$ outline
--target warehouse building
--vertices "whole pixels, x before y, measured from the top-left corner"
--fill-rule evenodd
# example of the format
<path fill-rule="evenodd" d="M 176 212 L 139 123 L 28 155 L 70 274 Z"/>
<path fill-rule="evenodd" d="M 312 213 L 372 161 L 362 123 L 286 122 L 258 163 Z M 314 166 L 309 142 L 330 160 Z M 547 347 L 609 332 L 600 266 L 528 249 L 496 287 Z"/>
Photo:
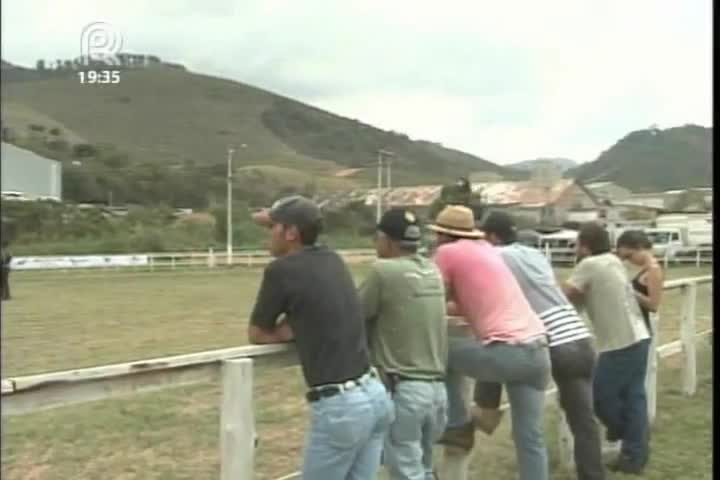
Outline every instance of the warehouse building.
<path fill-rule="evenodd" d="M 1 187 L 3 199 L 33 200 L 42 199 L 62 200 L 62 167 L 59 161 L 49 159 L 7 143 L 3 142 L 1 146 L 0 156 L 1 172 Z"/>

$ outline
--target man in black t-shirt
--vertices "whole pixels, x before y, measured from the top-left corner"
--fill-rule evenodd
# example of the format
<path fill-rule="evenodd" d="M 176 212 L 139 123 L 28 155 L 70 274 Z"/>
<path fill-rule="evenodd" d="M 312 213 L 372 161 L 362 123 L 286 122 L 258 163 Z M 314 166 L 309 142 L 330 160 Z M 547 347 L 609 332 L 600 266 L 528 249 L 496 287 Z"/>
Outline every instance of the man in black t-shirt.
<path fill-rule="evenodd" d="M 394 418 L 393 406 L 388 393 L 370 366 L 364 320 L 352 276 L 338 254 L 323 246 L 315 245 L 322 226 L 322 214 L 315 203 L 301 196 L 291 196 L 278 201 L 268 210 L 264 210 L 253 215 L 255 222 L 268 228 L 270 233 L 270 252 L 277 258 L 266 268 L 251 318 L 248 335 L 251 343 L 276 343 L 294 341 L 309 391 L 306 395 L 311 407 L 311 423 L 306 442 L 302 478 L 315 480 L 374 479 L 378 471 L 384 438 Z"/>

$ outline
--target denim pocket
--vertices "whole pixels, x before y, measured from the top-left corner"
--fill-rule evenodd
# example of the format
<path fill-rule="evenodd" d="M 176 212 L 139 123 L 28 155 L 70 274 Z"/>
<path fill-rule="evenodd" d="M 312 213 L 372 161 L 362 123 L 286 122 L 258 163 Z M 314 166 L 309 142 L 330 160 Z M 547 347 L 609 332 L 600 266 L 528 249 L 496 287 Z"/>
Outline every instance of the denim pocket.
<path fill-rule="evenodd" d="M 323 414 L 322 423 L 330 445 L 340 449 L 347 449 L 352 448 L 368 438 L 371 421 L 373 417 L 371 408 L 367 405 L 348 405 L 343 408 L 336 407 L 326 410 Z"/>

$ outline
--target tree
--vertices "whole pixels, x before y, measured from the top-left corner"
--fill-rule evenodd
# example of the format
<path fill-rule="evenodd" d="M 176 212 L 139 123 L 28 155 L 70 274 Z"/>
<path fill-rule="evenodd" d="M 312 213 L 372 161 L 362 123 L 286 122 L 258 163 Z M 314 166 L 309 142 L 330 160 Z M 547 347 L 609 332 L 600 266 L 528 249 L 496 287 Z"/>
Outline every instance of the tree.
<path fill-rule="evenodd" d="M 12 128 L 8 127 L 2 127 L 2 140 L 5 141 L 11 141 L 15 140 L 16 137 Z"/>
<path fill-rule="evenodd" d="M 78 158 L 91 157 L 97 155 L 98 151 L 96 147 L 90 144 L 76 144 L 73 148 L 73 155 Z"/>
<path fill-rule="evenodd" d="M 45 69 L 45 61 L 41 59 L 38 59 L 36 63 L 36 69 L 39 71 L 44 71 Z"/>
<path fill-rule="evenodd" d="M 670 205 L 671 210 L 679 211 L 705 209 L 705 202 L 704 193 L 700 191 L 688 189 L 681 193 Z"/>
<path fill-rule="evenodd" d="M 52 150 L 58 152 L 64 152 L 68 151 L 69 147 L 68 142 L 62 139 L 53 139 L 47 142 L 47 146 Z"/>
<path fill-rule="evenodd" d="M 129 159 L 127 154 L 121 153 L 114 153 L 110 155 L 103 158 L 103 163 L 108 167 L 114 169 L 119 169 L 125 167 L 129 165 Z"/>

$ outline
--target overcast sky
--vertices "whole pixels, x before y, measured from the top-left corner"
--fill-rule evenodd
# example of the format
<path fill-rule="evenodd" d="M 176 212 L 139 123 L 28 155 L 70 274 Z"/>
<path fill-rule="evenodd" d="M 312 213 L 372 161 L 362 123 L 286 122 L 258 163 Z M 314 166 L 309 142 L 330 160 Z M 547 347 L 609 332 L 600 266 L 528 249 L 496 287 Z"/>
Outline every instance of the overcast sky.
<path fill-rule="evenodd" d="M 712 126 L 711 0 L 450 0 L 427 2 L 412 0 L 67 0 L 2 0 L 2 59 L 32 67 L 37 59 L 73 58 L 80 54 L 80 33 L 87 24 L 104 20 L 122 34 L 124 51 L 156 54 L 166 60 L 184 63 L 190 70 L 246 82 L 364 122 L 464 150 L 500 164 L 540 157 L 565 157 L 589 162 L 627 133 L 657 123 L 661 129 L 688 123 Z"/>

